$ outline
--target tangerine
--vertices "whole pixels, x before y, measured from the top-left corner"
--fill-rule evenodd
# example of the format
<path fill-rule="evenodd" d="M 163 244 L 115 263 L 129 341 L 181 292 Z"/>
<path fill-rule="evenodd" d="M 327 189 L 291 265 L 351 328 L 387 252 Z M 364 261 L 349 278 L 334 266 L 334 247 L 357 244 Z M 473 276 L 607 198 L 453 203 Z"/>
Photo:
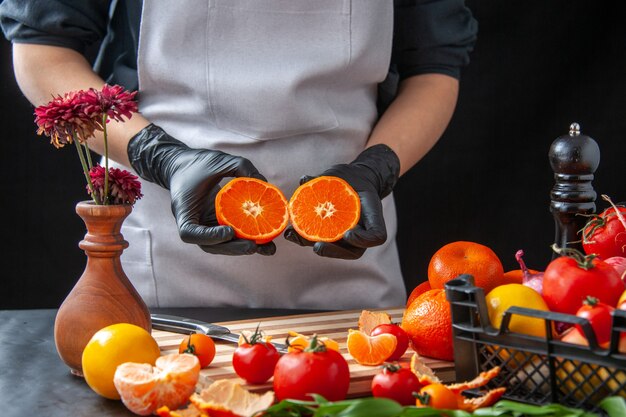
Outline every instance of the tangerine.
<path fill-rule="evenodd" d="M 423 356 L 449 361 L 453 361 L 453 345 L 452 324 L 449 301 L 447 301 L 444 289 L 431 289 L 418 296 L 405 310 L 402 321 L 401 326 L 409 336 L 410 344 L 414 351 Z"/>
<path fill-rule="evenodd" d="M 280 234 L 286 228 L 289 218 L 287 207 L 287 200 L 279 188 L 267 182 L 255 178 L 239 177 L 233 179 L 223 186 L 217 194 L 215 200 L 216 217 L 219 224 L 231 226 L 234 230 L 236 237 L 255 241 L 258 244 L 268 243 Z"/>
<path fill-rule="evenodd" d="M 481 287 L 487 293 L 497 286 L 504 283 L 503 277 L 504 273 L 503 266 L 499 258 L 492 249 L 484 245 L 478 243 L 465 241 L 456 241 L 445 245 L 436 251 L 429 262 L 428 271 L 428 279 L 432 288 L 439 289 L 444 288 L 445 283 L 453 279 L 462 274 L 468 274 L 473 275 L 476 286 Z"/>
<path fill-rule="evenodd" d="M 397 339 L 395 335 L 385 333 L 374 336 L 370 336 L 362 331 L 350 329 L 347 338 L 347 347 L 348 351 L 355 361 L 362 365 L 379 365 L 386 361 L 395 351 L 397 344 Z"/>
<path fill-rule="evenodd" d="M 195 355 L 174 353 L 159 357 L 156 361 L 155 366 L 145 363 L 126 362 L 118 366 L 114 376 L 114 383 L 123 403 L 130 411 L 140 415 L 148 415 L 154 413 L 158 408 L 165 406 L 175 409 L 185 404 L 193 393 L 200 374 L 200 361 Z"/>
<path fill-rule="evenodd" d="M 412 291 L 409 296 L 407 300 L 406 304 L 407 308 L 418 296 L 432 288 L 429 281 L 425 281 L 416 286 Z"/>
<path fill-rule="evenodd" d="M 330 176 L 319 176 L 299 186 L 290 199 L 288 205 L 289 216 L 293 227 L 299 235 L 310 241 L 334 242 L 342 238 L 345 232 L 356 226 L 360 217 L 360 200 L 358 195 L 350 185 L 341 178 Z"/>

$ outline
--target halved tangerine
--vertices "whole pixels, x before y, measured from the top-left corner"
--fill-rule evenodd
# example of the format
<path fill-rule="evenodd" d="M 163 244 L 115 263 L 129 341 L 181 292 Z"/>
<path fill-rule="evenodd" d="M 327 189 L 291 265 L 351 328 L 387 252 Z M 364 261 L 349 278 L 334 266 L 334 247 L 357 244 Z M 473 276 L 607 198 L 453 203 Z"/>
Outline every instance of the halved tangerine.
<path fill-rule="evenodd" d="M 304 238 L 311 241 L 334 242 L 342 238 L 343 234 L 354 227 L 358 223 L 360 216 L 360 203 L 359 196 L 349 184 L 341 178 L 330 176 L 321 176 L 304 183 L 296 189 L 289 202 L 288 206 L 289 214 L 293 228 Z"/>
<path fill-rule="evenodd" d="M 395 335 L 385 333 L 374 336 L 370 336 L 358 330 L 349 329 L 347 344 L 348 351 L 355 361 L 362 365 L 369 365 L 373 366 L 382 364 L 393 354 L 397 345 L 397 339 Z"/>
<path fill-rule="evenodd" d="M 280 234 L 286 228 L 289 218 L 287 207 L 287 200 L 279 188 L 267 182 L 258 179 L 246 177 L 238 177 L 230 181 L 220 189 L 215 200 L 216 217 L 219 224 L 231 226 L 234 230 L 237 237 L 254 241 L 258 244 L 268 243 Z"/>

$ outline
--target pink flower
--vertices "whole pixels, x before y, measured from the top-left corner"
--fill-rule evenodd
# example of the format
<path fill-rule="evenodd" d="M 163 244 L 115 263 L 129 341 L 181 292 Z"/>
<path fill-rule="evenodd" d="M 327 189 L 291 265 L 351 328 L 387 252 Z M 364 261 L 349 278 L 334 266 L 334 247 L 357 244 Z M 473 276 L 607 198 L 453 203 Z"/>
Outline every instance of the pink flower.
<path fill-rule="evenodd" d="M 123 122 L 123 117 L 130 119 L 133 113 L 138 111 L 137 103 L 134 99 L 137 92 L 133 92 L 125 91 L 123 87 L 118 85 L 110 86 L 106 83 L 103 88 L 99 91 L 92 88 L 82 94 L 81 100 L 84 104 L 84 112 L 88 115 L 95 121 L 100 124 L 102 123 L 102 115 L 105 114 L 109 117 L 119 122 Z"/>
<path fill-rule="evenodd" d="M 109 204 L 133 204 L 144 195 L 141 192 L 141 184 L 138 179 L 138 177 L 127 171 L 115 168 L 109 168 Z M 99 165 L 95 165 L 89 173 L 95 191 L 98 195 L 101 201 L 105 201 L 105 168 Z M 90 192 L 89 188 L 87 187 L 88 192 Z"/>
<path fill-rule="evenodd" d="M 73 142 L 74 132 L 81 143 L 87 140 L 99 126 L 93 119 L 86 114 L 83 110 L 84 105 L 81 96 L 81 92 L 71 92 L 61 96 L 54 97 L 48 104 L 40 106 L 35 109 L 35 121 L 38 127 L 37 134 L 44 134 L 51 138 L 51 142 L 57 149 Z"/>

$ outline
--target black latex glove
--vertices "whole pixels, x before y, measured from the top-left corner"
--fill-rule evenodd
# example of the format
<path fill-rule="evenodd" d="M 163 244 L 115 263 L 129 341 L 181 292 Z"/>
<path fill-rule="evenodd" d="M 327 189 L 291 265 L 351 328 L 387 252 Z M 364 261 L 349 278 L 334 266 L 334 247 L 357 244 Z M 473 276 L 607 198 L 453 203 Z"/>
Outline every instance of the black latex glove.
<path fill-rule="evenodd" d="M 219 183 L 224 177 L 236 177 L 245 176 L 266 180 L 248 159 L 213 150 L 201 149 L 193 149 L 169 135 L 163 129 L 151 123 L 134 136 L 128 144 L 128 155 L 132 166 L 140 177 L 170 190 L 172 211 L 176 220 L 181 240 L 185 242 L 199 245 L 204 251 L 212 254 L 239 255 L 259 253 L 263 255 L 274 255 L 276 248 L 273 242 L 259 246 L 253 241 L 235 238 L 233 227 L 218 225 L 214 205 L 215 197 L 220 188 Z"/>
<path fill-rule="evenodd" d="M 352 163 L 336 165 L 323 172 L 320 176 L 334 176 L 342 178 L 352 186 L 359 196 L 361 204 L 361 215 L 357 226 L 344 234 L 343 238 L 336 242 L 312 242 L 301 237 L 290 225 L 283 234 L 286 239 L 302 246 L 313 246 L 314 252 L 321 256 L 345 259 L 357 259 L 361 257 L 367 248 L 383 244 L 387 238 L 387 233 L 383 215 L 381 199 L 390 194 L 399 177 L 400 162 L 394 151 L 386 145 L 380 144 L 366 149 Z M 300 185 L 316 177 L 305 176 L 300 179 Z"/>

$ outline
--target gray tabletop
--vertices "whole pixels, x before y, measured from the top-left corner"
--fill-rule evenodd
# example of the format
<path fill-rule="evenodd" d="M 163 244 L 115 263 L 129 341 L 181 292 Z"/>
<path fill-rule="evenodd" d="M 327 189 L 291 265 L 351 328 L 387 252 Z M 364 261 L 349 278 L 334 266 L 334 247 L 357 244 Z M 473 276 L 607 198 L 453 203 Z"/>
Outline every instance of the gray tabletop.
<path fill-rule="evenodd" d="M 119 401 L 108 400 L 99 396 L 89 388 L 83 379 L 71 375 L 68 368 L 59 357 L 55 348 L 53 330 L 56 310 L 0 310 L 0 416 L 9 417 L 36 415 L 53 417 L 58 416 L 135 416 Z M 155 309 L 153 312 L 183 316 L 213 322 L 306 313 L 312 311 L 269 309 L 195 308 L 191 309 Z"/>

